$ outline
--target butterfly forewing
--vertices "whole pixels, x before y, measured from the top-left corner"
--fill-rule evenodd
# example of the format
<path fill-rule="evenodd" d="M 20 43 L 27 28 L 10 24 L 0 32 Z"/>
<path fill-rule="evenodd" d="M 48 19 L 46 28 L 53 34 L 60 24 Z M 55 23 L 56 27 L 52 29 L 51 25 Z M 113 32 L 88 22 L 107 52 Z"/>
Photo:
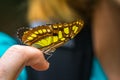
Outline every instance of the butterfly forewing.
<path fill-rule="evenodd" d="M 23 28 L 20 28 L 18 31 L 18 36 L 21 40 L 23 43 L 23 44 L 36 47 L 37 48 L 38 48 L 43 51 L 47 53 L 46 54 L 53 51 L 58 47 L 59 47 L 65 43 L 69 40 L 75 37 L 75 35 L 77 35 L 81 30 L 83 26 L 84 22 L 81 20 L 80 20 L 73 22 L 69 23 L 65 23 L 61 24 L 63 23 L 55 24 L 49 24 L 40 26 L 33 28 L 28 29 L 27 27 L 27 29 Z"/>

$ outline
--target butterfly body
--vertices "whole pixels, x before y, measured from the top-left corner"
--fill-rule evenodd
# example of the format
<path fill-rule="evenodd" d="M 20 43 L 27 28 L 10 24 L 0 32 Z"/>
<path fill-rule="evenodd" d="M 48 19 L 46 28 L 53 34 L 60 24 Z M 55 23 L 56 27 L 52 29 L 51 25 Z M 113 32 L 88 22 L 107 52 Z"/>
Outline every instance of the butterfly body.
<path fill-rule="evenodd" d="M 40 26 L 33 28 L 28 29 L 28 30 L 22 32 L 22 34 L 21 32 L 22 36 L 19 36 L 22 42 L 27 45 L 32 46 L 33 46 L 40 49 L 41 50 L 46 54 L 49 54 L 50 52 L 54 52 L 57 47 L 59 47 L 64 44 L 71 39 L 80 32 L 83 26 L 84 22 L 81 20 L 77 20 L 79 21 L 75 21 L 70 23 L 66 23 L 50 24 Z M 21 31 L 19 29 L 18 34 L 20 34 L 19 32 Z"/>

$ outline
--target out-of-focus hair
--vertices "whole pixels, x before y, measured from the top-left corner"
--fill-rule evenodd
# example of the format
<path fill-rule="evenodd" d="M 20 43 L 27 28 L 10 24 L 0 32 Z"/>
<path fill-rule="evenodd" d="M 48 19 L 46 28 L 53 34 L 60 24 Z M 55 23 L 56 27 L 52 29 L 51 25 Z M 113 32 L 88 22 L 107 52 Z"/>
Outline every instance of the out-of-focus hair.
<path fill-rule="evenodd" d="M 60 21 L 69 21 L 81 18 L 84 18 L 84 20 L 87 16 L 87 18 L 91 16 L 92 10 L 94 5 L 96 1 L 99 1 L 97 0 L 28 0 L 28 15 L 27 13 L 28 22 L 39 21 L 48 21 L 50 20 L 55 21 L 59 20 Z"/>

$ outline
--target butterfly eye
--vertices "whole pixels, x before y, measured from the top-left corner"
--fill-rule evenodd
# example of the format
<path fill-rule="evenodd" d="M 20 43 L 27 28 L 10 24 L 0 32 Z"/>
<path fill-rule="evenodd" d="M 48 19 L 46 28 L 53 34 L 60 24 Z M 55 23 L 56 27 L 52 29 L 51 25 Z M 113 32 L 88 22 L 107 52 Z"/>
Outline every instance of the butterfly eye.
<path fill-rule="evenodd" d="M 69 23 L 50 24 L 41 26 L 40 26 L 33 28 L 20 28 L 17 33 L 18 37 L 21 41 L 22 43 L 26 45 L 35 47 L 41 50 L 41 52 L 42 50 L 44 54 L 49 55 L 50 53 L 55 51 L 56 49 L 57 48 L 63 45 L 68 41 L 73 38 L 80 32 L 83 27 L 84 22 L 82 21 L 84 20 L 79 20 Z"/>

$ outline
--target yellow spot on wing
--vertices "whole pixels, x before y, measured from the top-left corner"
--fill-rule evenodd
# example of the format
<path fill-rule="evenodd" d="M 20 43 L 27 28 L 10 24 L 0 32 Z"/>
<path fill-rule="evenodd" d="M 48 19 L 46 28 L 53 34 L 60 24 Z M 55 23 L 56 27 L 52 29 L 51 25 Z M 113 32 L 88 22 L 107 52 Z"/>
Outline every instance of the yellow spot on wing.
<path fill-rule="evenodd" d="M 65 39 L 66 38 L 62 38 L 61 41 L 64 41 Z"/>
<path fill-rule="evenodd" d="M 28 37 L 27 39 L 29 40 L 33 40 L 33 37 Z"/>
<path fill-rule="evenodd" d="M 74 32 L 75 34 L 77 32 L 78 28 L 78 27 L 74 25 L 72 28 L 72 29 Z"/>
<path fill-rule="evenodd" d="M 67 34 L 69 34 L 69 28 L 67 26 L 65 29 L 64 27 L 64 32 Z"/>
<path fill-rule="evenodd" d="M 44 39 L 43 38 L 40 42 L 44 44 L 44 46 L 47 46 L 48 44 L 46 40 Z"/>
<path fill-rule="evenodd" d="M 47 41 L 44 39 L 43 39 L 39 41 L 34 44 L 37 44 L 43 47 L 47 46 Z"/>
<path fill-rule="evenodd" d="M 59 24 L 58 27 L 61 28 L 62 26 L 62 24 Z"/>
<path fill-rule="evenodd" d="M 38 31 L 41 35 L 43 33 L 42 30 L 38 30 Z"/>
<path fill-rule="evenodd" d="M 25 31 L 24 34 L 28 33 L 28 31 Z"/>
<path fill-rule="evenodd" d="M 50 36 L 46 38 L 48 46 L 49 45 L 52 43 L 52 37 Z"/>
<path fill-rule="evenodd" d="M 76 27 L 74 31 L 74 33 L 76 33 L 78 29 L 78 27 Z"/>
<path fill-rule="evenodd" d="M 64 37 L 62 35 L 62 31 L 59 31 L 58 33 L 58 37 L 60 38 Z"/>
<path fill-rule="evenodd" d="M 36 31 L 33 33 L 38 34 L 40 34 Z"/>
<path fill-rule="evenodd" d="M 76 20 L 76 24 L 79 24 L 78 20 L 77 22 Z"/>
<path fill-rule="evenodd" d="M 72 28 L 72 30 L 75 30 L 76 26 L 74 25 Z"/>
<path fill-rule="evenodd" d="M 31 34 L 32 37 L 37 37 L 37 35 L 35 34 Z"/>
<path fill-rule="evenodd" d="M 45 34 L 47 32 L 46 29 L 42 29 L 42 30 Z"/>
<path fill-rule="evenodd" d="M 58 40 L 58 36 L 53 36 L 53 42 L 57 42 Z"/>
<path fill-rule="evenodd" d="M 53 28 L 57 28 L 57 25 L 53 25 Z"/>

